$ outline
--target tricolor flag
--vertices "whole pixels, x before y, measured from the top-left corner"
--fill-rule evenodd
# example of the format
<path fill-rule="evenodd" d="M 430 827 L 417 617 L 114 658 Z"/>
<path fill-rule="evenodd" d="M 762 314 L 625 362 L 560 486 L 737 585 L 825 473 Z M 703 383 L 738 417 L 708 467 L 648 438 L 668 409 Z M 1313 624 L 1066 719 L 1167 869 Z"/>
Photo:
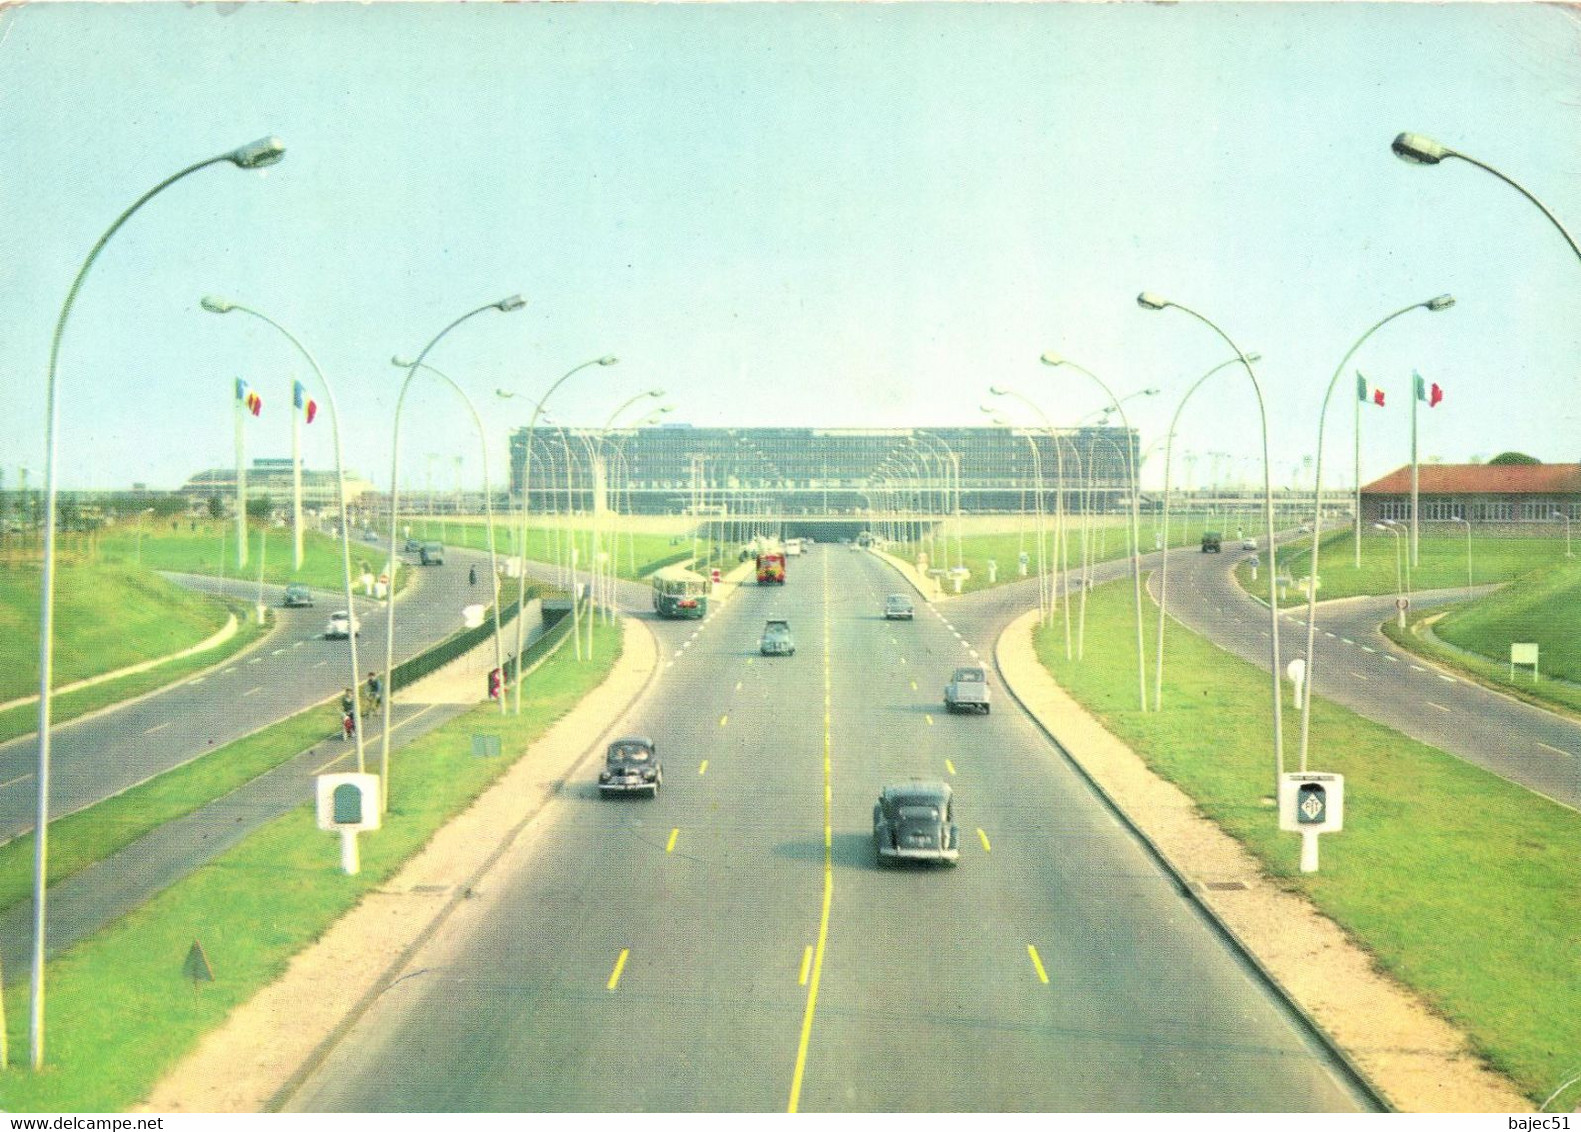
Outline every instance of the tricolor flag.
<path fill-rule="evenodd" d="M 1436 407 L 1443 399 L 1443 391 L 1437 383 L 1428 383 L 1420 374 L 1413 371 L 1417 399 L 1428 403 L 1429 407 Z"/>
<path fill-rule="evenodd" d="M 318 406 L 316 402 L 306 394 L 305 386 L 297 380 L 294 384 L 294 404 L 297 409 L 305 409 L 305 422 L 311 424 L 315 418 Z"/>
<path fill-rule="evenodd" d="M 1380 407 L 1385 406 L 1385 394 L 1382 388 L 1370 386 L 1362 374 L 1358 370 L 1357 375 L 1357 394 L 1360 402 L 1371 402 Z"/>
<path fill-rule="evenodd" d="M 261 397 L 253 390 L 245 380 L 238 378 L 235 383 L 236 395 L 237 400 L 245 404 L 248 410 L 256 417 L 260 415 L 262 403 Z"/>

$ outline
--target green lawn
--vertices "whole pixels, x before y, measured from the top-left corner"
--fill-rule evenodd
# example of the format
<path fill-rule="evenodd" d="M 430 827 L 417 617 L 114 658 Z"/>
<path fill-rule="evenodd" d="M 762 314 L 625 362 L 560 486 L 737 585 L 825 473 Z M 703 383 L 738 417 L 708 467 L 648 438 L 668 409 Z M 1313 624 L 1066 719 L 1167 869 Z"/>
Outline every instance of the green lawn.
<path fill-rule="evenodd" d="M 621 532 L 618 537 L 618 577 L 636 580 L 651 572 L 652 564 L 673 558 L 684 551 L 689 557 L 693 543 L 691 537 L 661 534 Z M 573 545 L 577 548 L 579 569 L 584 568 L 592 553 L 591 530 L 584 528 L 563 530 L 530 526 L 528 534 L 528 557 L 536 562 L 564 561 Z M 443 519 L 413 516 L 409 520 L 413 537 L 441 539 L 451 545 L 487 551 L 487 527 L 481 518 Z M 519 535 L 519 521 L 497 515 L 495 519 L 495 548 L 498 555 L 514 555 Z M 608 554 L 611 550 L 609 531 L 600 531 L 599 551 Z M 700 557 L 707 544 L 698 542 Z"/>
<path fill-rule="evenodd" d="M 1504 589 L 1479 600 L 1450 610 L 1433 628 L 1437 635 L 1447 642 L 1482 655 L 1499 664 L 1507 663 L 1512 642 L 1536 642 L 1540 648 L 1539 669 L 1542 674 L 1581 683 L 1581 562 L 1562 559 L 1560 564 L 1526 574 Z M 1522 683 L 1529 679 L 1529 670 L 1524 670 Z"/>
<path fill-rule="evenodd" d="M 253 526 L 249 533 L 249 564 L 238 572 L 234 521 L 209 520 L 195 523 L 180 521 L 174 530 L 168 525 L 148 524 L 140 537 L 135 526 L 114 529 L 98 536 L 97 550 L 99 561 L 152 570 L 242 578 L 256 582 L 261 572 L 265 583 L 281 585 L 295 581 L 324 590 L 341 591 L 344 584 L 343 558 L 340 540 L 312 530 L 304 533 L 304 561 L 301 571 L 294 570 L 292 536 L 289 528 Z M 388 543 L 376 544 L 354 537 L 349 545 L 354 583 L 363 569 L 378 575 L 387 557 Z M 398 584 L 405 585 L 406 573 L 398 571 Z"/>
<path fill-rule="evenodd" d="M 883 548 L 886 552 L 915 565 L 919 550 L 928 555 L 928 567 L 953 567 L 960 561 L 971 573 L 962 585 L 962 594 L 990 588 L 988 565 L 990 559 L 996 563 L 996 586 L 1020 580 L 1018 562 L 1020 553 L 1028 554 L 1028 577 L 1034 577 L 1038 568 L 1037 536 L 1034 531 L 1016 533 L 964 535 L 958 546 L 953 534 L 947 541 L 941 529 L 937 537 L 916 542 L 889 543 Z M 1125 557 L 1129 551 L 1129 520 L 1118 515 L 1093 518 L 1088 534 L 1092 560 L 1098 562 Z M 1073 575 L 1080 570 L 1082 547 L 1079 519 L 1069 521 L 1067 560 Z M 1045 568 L 1054 569 L 1054 522 L 1050 516 L 1046 529 L 1045 555 L 1048 559 Z M 1144 552 L 1150 549 L 1148 528 L 1143 527 Z M 943 581 L 947 593 L 953 586 L 947 576 Z"/>
<path fill-rule="evenodd" d="M 1354 536 L 1350 530 L 1326 532 L 1321 543 L 1319 601 L 1361 595 L 1385 595 L 1408 589 L 1414 591 L 1461 587 L 1467 584 L 1467 546 L 1462 527 L 1428 524 L 1422 526 L 1417 567 L 1409 568 L 1409 587 L 1406 583 L 1407 536 L 1370 529 L 1363 531 L 1361 569 L 1355 567 Z M 1506 582 L 1537 569 L 1565 563 L 1563 538 L 1502 538 L 1478 535 L 1474 529 L 1470 549 L 1472 582 L 1479 585 Z M 1309 573 L 1308 539 L 1280 550 L 1280 567 L 1293 578 L 1300 579 Z M 1247 567 L 1239 566 L 1236 572 L 1242 587 L 1256 593 Z"/>
<path fill-rule="evenodd" d="M 109 1112 L 124 1110 L 146 1096 L 157 1080 L 230 1012 L 280 975 L 293 955 L 322 935 L 331 923 L 382 884 L 452 816 L 459 812 L 604 677 L 620 652 L 620 628 L 598 628 L 597 663 L 579 663 L 563 648 L 533 675 L 530 705 L 523 717 L 500 716 L 492 705 L 482 705 L 402 750 L 384 828 L 361 838 L 362 873 L 350 877 L 338 872 L 339 840 L 316 829 L 310 804 L 278 819 L 109 928 L 49 963 L 48 1068 L 38 1075 L 19 1070 L 0 1077 L 0 1106 L 10 1111 Z M 5 998 L 13 1062 L 26 1064 L 27 996 L 14 985 Z M 195 986 L 181 972 L 192 942 L 201 942 L 216 980 Z M 506 757 L 480 760 L 470 751 L 473 734 L 499 734 Z"/>
<path fill-rule="evenodd" d="M 1576 1073 L 1581 1039 L 1581 979 L 1576 978 L 1577 928 L 1581 921 L 1581 815 L 1323 700 L 1313 700 L 1313 767 L 1346 775 L 1346 829 L 1323 840 L 1321 873 L 1306 876 L 1298 872 L 1299 838 L 1277 832 L 1273 812 L 1260 801 L 1272 787 L 1270 678 L 1170 622 L 1166 630 L 1165 711 L 1142 714 L 1136 710 L 1136 665 L 1129 588 L 1108 584 L 1090 600 L 1086 662 L 1065 662 L 1062 637 L 1052 625 L 1038 639 L 1039 654 L 1056 678 L 1160 773 L 1196 799 L 1203 812 L 1244 843 L 1282 884 L 1307 896 L 1355 937 L 1380 963 L 1470 1035 L 1475 1047 L 1538 1103 Z M 1564 1112 L 1581 1100 L 1581 1088 L 1572 1085 L 1552 1108 Z M 1286 703 L 1287 762 L 1294 754 L 1294 708 Z"/>
<path fill-rule="evenodd" d="M 56 687 L 185 649 L 211 636 L 225 624 L 230 609 L 216 598 L 181 589 L 148 572 L 103 562 L 89 564 L 63 563 L 56 569 L 52 685 Z M 0 702 L 38 692 L 40 571 L 37 565 L 0 565 Z"/>

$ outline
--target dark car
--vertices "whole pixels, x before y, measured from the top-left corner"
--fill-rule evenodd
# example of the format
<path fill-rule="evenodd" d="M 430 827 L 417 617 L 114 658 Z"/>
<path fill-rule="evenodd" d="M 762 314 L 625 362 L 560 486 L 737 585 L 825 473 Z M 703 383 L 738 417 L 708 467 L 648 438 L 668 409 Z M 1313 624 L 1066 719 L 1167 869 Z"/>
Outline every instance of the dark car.
<path fill-rule="evenodd" d="M 599 773 L 598 788 L 603 793 L 624 793 L 644 791 L 656 799 L 662 784 L 662 765 L 658 758 L 655 744 L 647 736 L 628 736 L 616 740 L 608 746 L 604 768 Z"/>
<path fill-rule="evenodd" d="M 442 543 L 436 541 L 421 544 L 419 551 L 420 565 L 443 565 L 445 550 Z"/>
<path fill-rule="evenodd" d="M 403 547 L 404 553 L 418 553 L 421 547 L 421 541 L 415 538 L 409 537 L 405 539 Z"/>
<path fill-rule="evenodd" d="M 760 641 L 760 655 L 795 655 L 795 644 L 787 620 L 770 619 L 766 623 L 765 629 Z"/>
<path fill-rule="evenodd" d="M 310 590 L 305 585 L 297 584 L 289 584 L 284 591 L 283 605 L 287 607 L 313 607 L 314 599 Z"/>
<path fill-rule="evenodd" d="M 912 780 L 884 787 L 873 810 L 873 835 L 878 864 L 903 860 L 931 861 L 954 865 L 959 859 L 959 833 L 953 806 L 953 791 L 942 781 Z"/>
<path fill-rule="evenodd" d="M 903 594 L 890 594 L 886 600 L 884 614 L 885 620 L 896 619 L 903 619 L 910 620 L 914 619 L 914 605 L 910 598 Z"/>
<path fill-rule="evenodd" d="M 1220 532 L 1212 531 L 1207 531 L 1202 534 L 1201 549 L 1203 553 L 1220 553 L 1222 536 Z"/>

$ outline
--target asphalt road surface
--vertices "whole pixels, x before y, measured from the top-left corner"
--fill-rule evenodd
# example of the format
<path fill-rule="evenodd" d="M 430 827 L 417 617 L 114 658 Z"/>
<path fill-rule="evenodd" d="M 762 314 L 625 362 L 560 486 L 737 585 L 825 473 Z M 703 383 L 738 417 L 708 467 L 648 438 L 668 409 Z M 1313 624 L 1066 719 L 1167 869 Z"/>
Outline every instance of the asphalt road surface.
<path fill-rule="evenodd" d="M 528 867 L 488 878 L 476 933 L 441 956 L 421 955 L 357 1023 L 286 1106 L 308 1111 L 777 1110 L 1352 1110 L 1363 1105 L 1322 1051 L 1001 689 L 991 716 L 947 716 L 939 699 L 950 669 L 990 647 L 923 606 L 913 623 L 882 620 L 883 597 L 904 584 L 874 557 L 823 546 L 794 562 L 786 587 L 746 587 L 705 622 L 657 623 L 665 667 L 624 728 L 653 736 L 666 772 L 658 799 L 599 798 L 592 759 L 540 819 Z M 914 776 L 945 780 L 956 789 L 963 850 L 958 868 L 878 868 L 873 857 L 871 807 L 882 785 Z M 799 645 L 794 657 L 759 657 L 756 639 L 767 617 L 789 618 Z"/>
<path fill-rule="evenodd" d="M 329 613 L 344 608 L 344 595 L 318 591 L 315 608 L 281 608 L 282 587 L 264 587 L 278 624 L 264 642 L 222 667 L 116 709 L 52 727 L 50 805 L 52 818 L 74 812 L 332 696 L 351 681 L 348 641 L 323 638 Z M 417 584 L 396 600 L 396 660 L 405 659 L 461 628 L 461 607 L 479 599 L 467 580 L 467 558 L 455 554 L 447 565 L 417 570 Z M 25 736 L 0 745 L 0 843 L 32 830 L 36 814 L 37 737 Z M 363 674 L 383 667 L 385 613 L 372 602 L 359 606 L 358 666 Z M 220 590 L 252 601 L 257 585 L 192 576 L 175 579 L 198 589 Z"/>

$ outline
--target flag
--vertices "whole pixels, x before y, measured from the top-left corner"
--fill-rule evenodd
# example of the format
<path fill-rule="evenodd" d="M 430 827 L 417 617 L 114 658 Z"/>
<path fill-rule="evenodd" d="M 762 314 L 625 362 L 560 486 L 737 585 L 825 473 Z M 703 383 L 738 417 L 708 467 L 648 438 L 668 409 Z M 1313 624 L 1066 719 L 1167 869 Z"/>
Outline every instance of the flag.
<path fill-rule="evenodd" d="M 262 401 L 261 397 L 255 391 L 249 390 L 246 400 L 246 404 L 248 408 L 255 417 L 259 416 L 261 411 Z"/>
<path fill-rule="evenodd" d="M 299 381 L 295 381 L 293 391 L 295 408 L 305 410 L 306 423 L 311 424 L 315 418 L 318 406 L 316 402 L 306 394 L 305 386 Z"/>
<path fill-rule="evenodd" d="M 244 379 L 237 378 L 235 384 L 236 399 L 243 403 L 256 418 L 260 414 L 262 403 L 261 397 L 254 391 Z"/>
<path fill-rule="evenodd" d="M 1429 384 L 1420 374 L 1413 372 L 1417 399 L 1428 403 L 1429 407 L 1436 407 L 1443 399 L 1443 392 L 1440 386 L 1435 382 Z"/>
<path fill-rule="evenodd" d="M 1385 405 L 1385 395 L 1383 389 L 1376 387 L 1371 387 L 1359 370 L 1357 376 L 1357 390 L 1358 400 L 1362 402 L 1371 402 L 1381 407 Z"/>

